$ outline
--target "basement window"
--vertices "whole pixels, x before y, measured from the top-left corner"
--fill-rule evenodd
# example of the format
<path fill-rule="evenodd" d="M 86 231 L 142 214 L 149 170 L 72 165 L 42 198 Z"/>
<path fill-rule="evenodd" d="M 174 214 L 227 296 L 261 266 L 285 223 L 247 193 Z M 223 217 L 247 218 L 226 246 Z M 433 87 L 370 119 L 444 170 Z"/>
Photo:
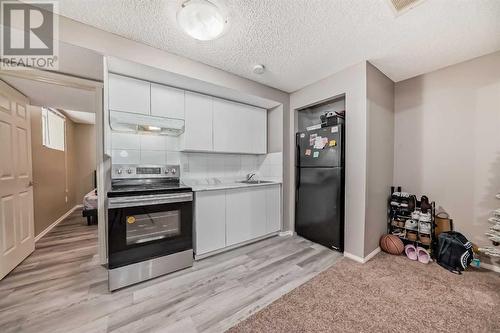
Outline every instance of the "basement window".
<path fill-rule="evenodd" d="M 63 151 L 65 150 L 65 117 L 60 113 L 55 110 L 46 108 L 42 108 L 42 136 L 43 146 L 52 149 Z"/>

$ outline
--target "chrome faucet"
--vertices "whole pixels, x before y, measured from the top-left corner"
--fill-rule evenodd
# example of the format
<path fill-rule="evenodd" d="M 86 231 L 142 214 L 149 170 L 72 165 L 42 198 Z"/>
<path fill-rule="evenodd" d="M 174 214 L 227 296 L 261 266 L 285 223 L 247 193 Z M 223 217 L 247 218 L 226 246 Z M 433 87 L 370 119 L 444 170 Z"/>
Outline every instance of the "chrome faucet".
<path fill-rule="evenodd" d="M 247 173 L 246 179 L 247 181 L 251 181 L 252 179 L 255 175 L 255 173 L 249 173 L 248 175 Z"/>

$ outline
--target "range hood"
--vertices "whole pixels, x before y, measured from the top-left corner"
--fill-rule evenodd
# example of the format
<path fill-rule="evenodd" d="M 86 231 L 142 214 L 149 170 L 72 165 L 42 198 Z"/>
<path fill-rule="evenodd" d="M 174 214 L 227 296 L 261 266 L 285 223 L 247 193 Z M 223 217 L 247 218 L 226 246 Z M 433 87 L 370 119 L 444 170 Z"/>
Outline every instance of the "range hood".
<path fill-rule="evenodd" d="M 152 134 L 162 135 L 179 136 L 184 132 L 184 120 L 180 119 L 161 117 L 124 112 L 114 111 L 110 110 L 110 125 L 112 130 L 121 132 L 132 133 L 139 133 L 144 132 Z"/>

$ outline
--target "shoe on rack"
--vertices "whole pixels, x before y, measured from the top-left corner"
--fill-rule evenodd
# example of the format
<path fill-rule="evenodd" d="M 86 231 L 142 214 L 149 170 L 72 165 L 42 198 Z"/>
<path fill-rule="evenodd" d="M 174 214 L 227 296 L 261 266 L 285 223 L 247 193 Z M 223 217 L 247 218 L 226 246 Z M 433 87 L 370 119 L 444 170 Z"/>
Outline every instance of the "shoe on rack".
<path fill-rule="evenodd" d="M 419 216 L 419 222 L 424 222 L 428 223 L 432 222 L 431 212 L 424 212 L 422 211 Z"/>
<path fill-rule="evenodd" d="M 418 225 L 420 233 L 431 234 L 431 223 L 420 221 Z"/>
<path fill-rule="evenodd" d="M 417 230 L 418 228 L 418 220 L 412 219 L 407 219 L 405 223 L 405 228 L 411 230 Z"/>
<path fill-rule="evenodd" d="M 432 208 L 432 206 L 429 202 L 429 201 L 428 197 L 424 195 L 424 196 L 421 197 L 421 202 L 420 207 L 422 212 L 425 213 L 429 212 Z"/>

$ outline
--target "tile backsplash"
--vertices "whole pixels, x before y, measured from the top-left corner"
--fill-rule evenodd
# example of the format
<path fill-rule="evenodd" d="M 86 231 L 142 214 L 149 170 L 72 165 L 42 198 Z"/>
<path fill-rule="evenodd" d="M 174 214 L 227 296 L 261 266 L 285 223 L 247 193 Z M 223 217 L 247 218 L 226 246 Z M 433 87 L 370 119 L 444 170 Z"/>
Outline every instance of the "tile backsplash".
<path fill-rule="evenodd" d="M 163 136 L 143 134 L 132 134 L 113 132 L 111 140 L 112 150 L 112 163 L 117 164 L 180 164 L 179 147 L 179 141 L 178 137 Z"/>
<path fill-rule="evenodd" d="M 241 179 L 250 173 L 257 173 L 258 177 L 282 180 L 282 152 L 263 155 L 225 154 L 215 153 L 185 153 L 179 151 L 179 138 L 177 137 L 142 134 L 130 134 L 113 132 L 111 140 L 112 146 L 112 164 L 177 164 L 181 166 L 182 179 L 203 179 L 218 178 Z"/>

